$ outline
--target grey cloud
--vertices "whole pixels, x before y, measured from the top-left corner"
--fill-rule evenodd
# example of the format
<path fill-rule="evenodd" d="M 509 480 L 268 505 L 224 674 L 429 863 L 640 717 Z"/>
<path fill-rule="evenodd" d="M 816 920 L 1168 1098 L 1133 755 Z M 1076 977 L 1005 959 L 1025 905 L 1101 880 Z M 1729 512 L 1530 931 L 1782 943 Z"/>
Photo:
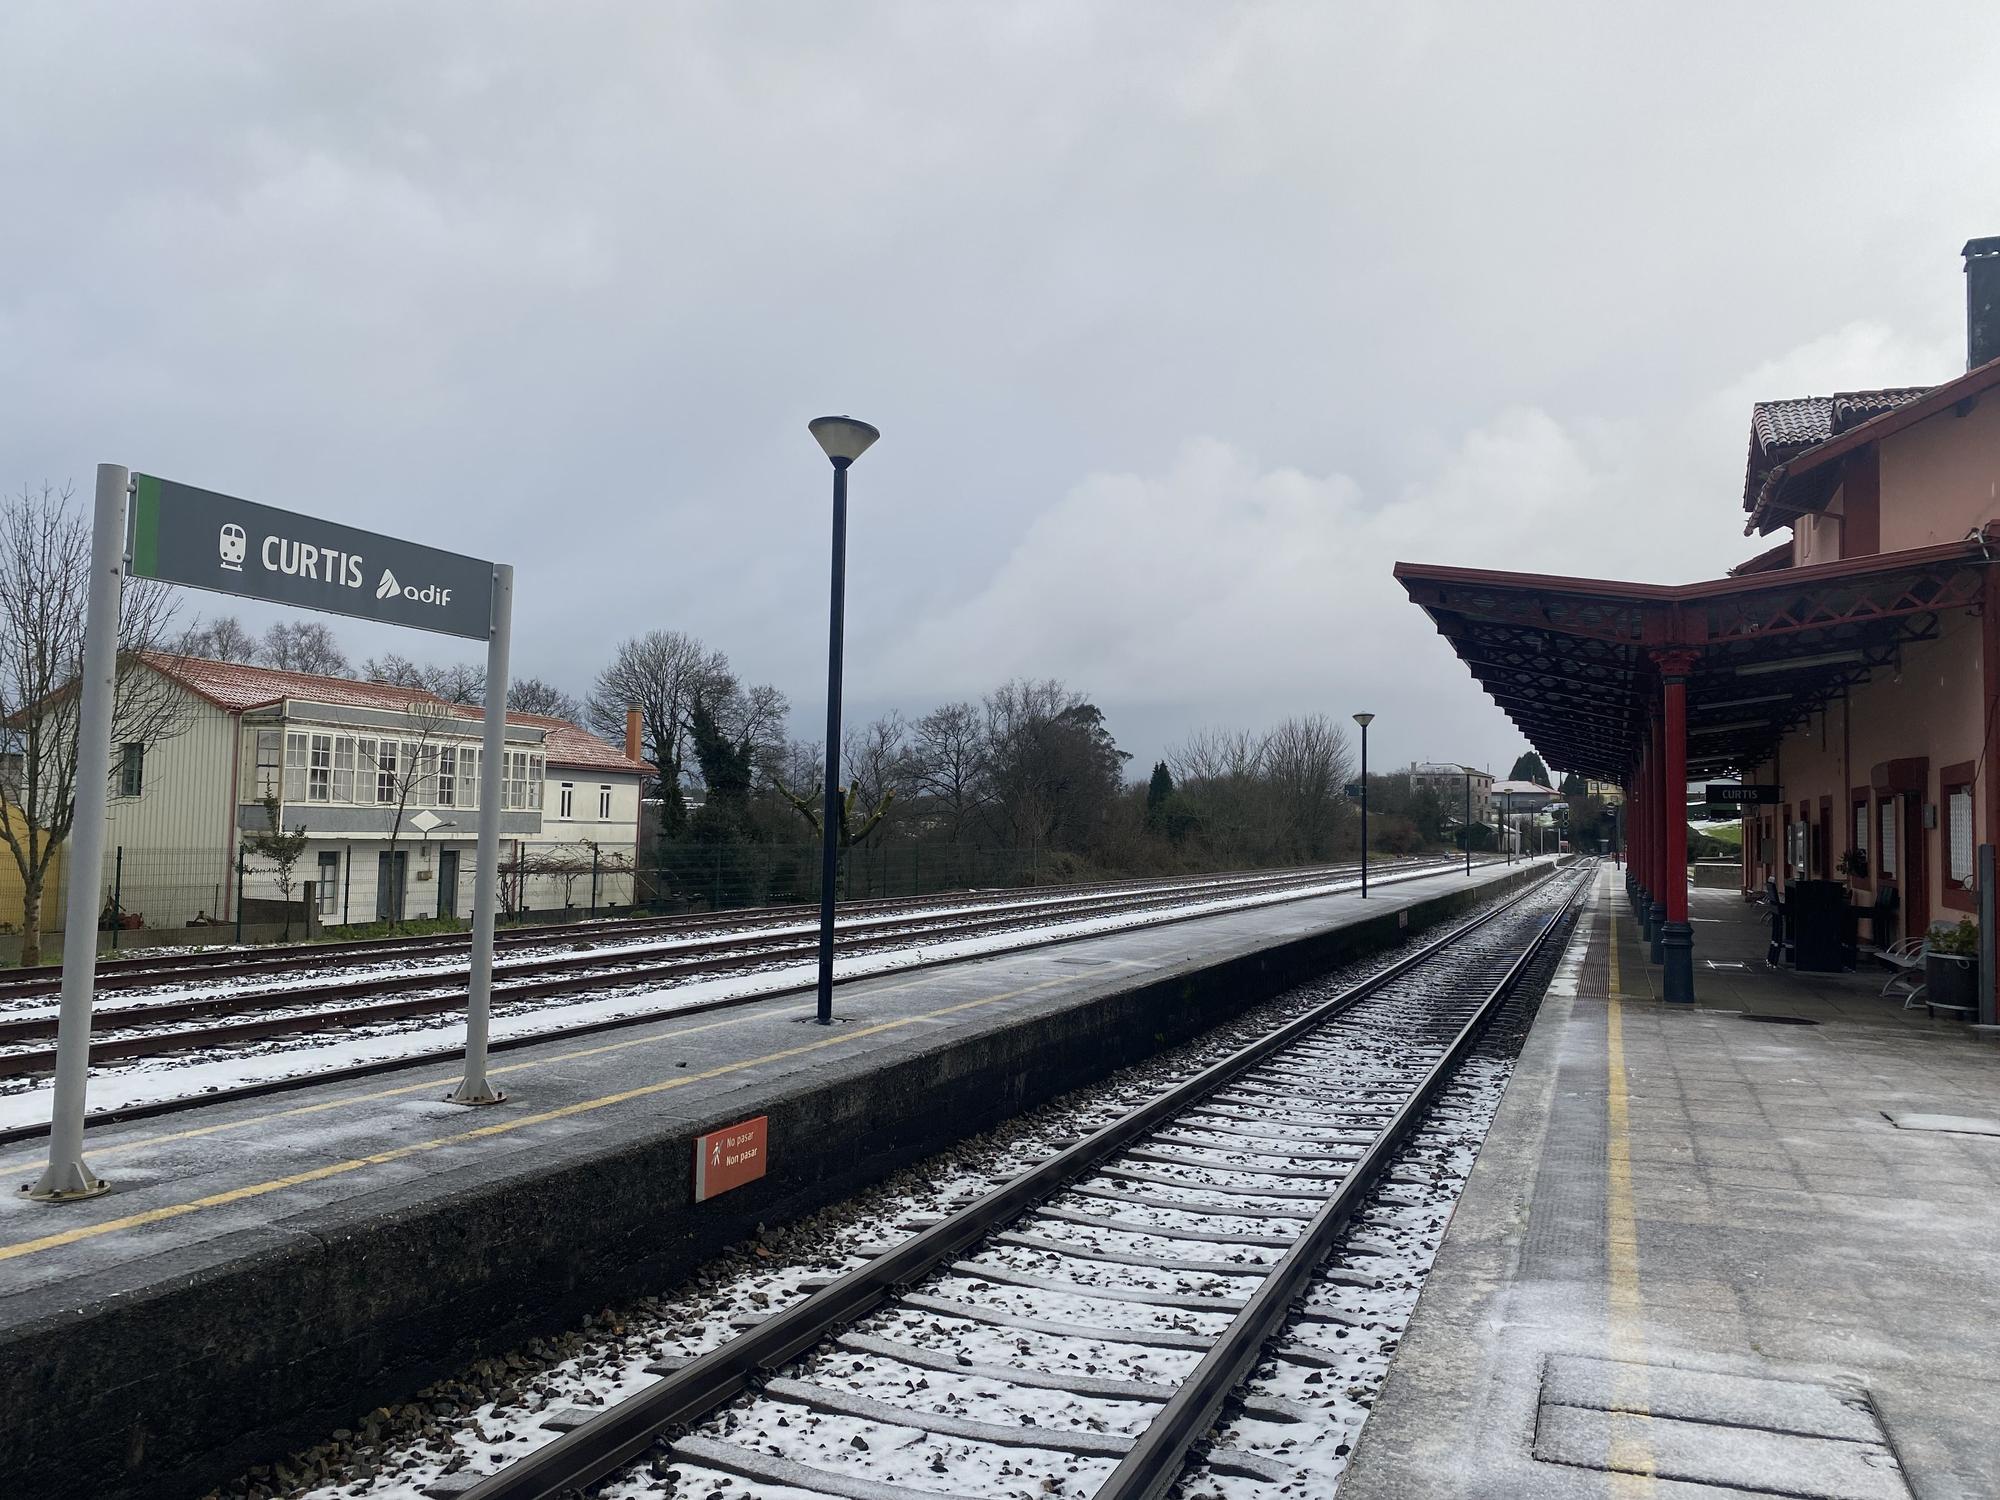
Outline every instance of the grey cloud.
<path fill-rule="evenodd" d="M 823 651 L 825 469 L 802 424 L 821 410 L 854 410 L 886 434 L 856 471 L 850 652 L 856 707 L 919 706 L 1016 670 L 1073 679 L 1143 757 L 1199 722 L 1375 706 L 1378 754 L 1511 758 L 1512 731 L 1385 581 L 1393 556 L 1566 571 L 1693 577 L 1748 555 L 1731 509 L 1749 397 L 1949 374 L 1959 313 L 1956 245 L 1994 224 L 1989 91 L 2000 27 L 1986 12 L 1827 5 L 1657 11 L 1568 6 L 798 5 L 359 7 L 21 5 L 0 21 L 0 435 L 0 479 L 79 481 L 100 458 L 518 564 L 521 669 L 581 686 L 618 635 L 658 625 L 695 631 L 789 692 L 810 735 Z M 1262 543 L 1329 575 L 1302 578 L 1203 534 L 1287 474 L 1339 493 L 1328 537 L 1308 507 Z M 1171 523 L 1187 556 L 1232 561 L 1231 577 L 1169 568 L 1190 598 L 1162 605 L 1132 533 Z M 1173 494 L 1173 516 L 1103 514 L 1104 493 Z M 1186 455 L 1211 442 L 1236 477 L 1196 494 Z M 356 654 L 414 644 L 353 635 Z"/>

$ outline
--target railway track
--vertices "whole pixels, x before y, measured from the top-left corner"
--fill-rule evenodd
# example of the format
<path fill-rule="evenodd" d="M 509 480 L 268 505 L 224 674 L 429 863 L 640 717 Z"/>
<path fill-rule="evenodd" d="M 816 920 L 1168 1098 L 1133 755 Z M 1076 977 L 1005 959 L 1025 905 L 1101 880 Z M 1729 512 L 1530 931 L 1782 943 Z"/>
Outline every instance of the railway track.
<path fill-rule="evenodd" d="M 857 1268 L 461 1492 L 465 1500 L 550 1500 L 594 1490 L 609 1497 L 657 1493 L 670 1468 L 682 1494 L 714 1494 L 747 1484 L 859 1500 L 1089 1496 L 1100 1500 L 1151 1500 L 1172 1490 L 1234 1391 L 1261 1357 L 1332 1366 L 1342 1317 L 1318 1292 L 1358 1273 L 1328 1266 L 1356 1211 L 1530 965 L 1564 923 L 1594 868 L 1587 864 L 1551 878 L 1308 1012 Z M 1282 1483 L 1295 1478 L 1269 1455 L 1214 1450 L 1203 1457 L 1208 1472 Z"/>
<path fill-rule="evenodd" d="M 417 963 L 469 954 L 470 933 L 462 932 L 261 948 L 159 953 L 127 958 L 100 957 L 93 985 L 99 992 L 201 984 L 296 972 L 303 963 L 328 968 Z M 1312 883 L 1357 872 L 1358 864 L 1350 863 L 1285 870 L 984 890 L 955 891 L 841 904 L 842 924 L 892 918 L 911 911 L 1026 906 L 1092 894 L 1186 891 L 1254 884 Z M 542 947 L 604 947 L 646 940 L 787 928 L 817 922 L 817 904 L 735 909 L 694 915 L 650 916 L 500 928 L 495 935 L 496 954 Z M 61 987 L 59 966 L 0 978 L 0 1003 L 57 996 Z M 1377 862 L 1389 874 L 1414 864 L 1443 865 L 1449 860 Z"/>
<path fill-rule="evenodd" d="M 455 965 L 409 971 L 417 956 L 398 949 L 394 964 L 407 972 L 382 973 L 379 953 L 364 960 L 375 971 L 355 979 L 129 1003 L 97 1009 L 89 1058 L 94 1065 L 379 1025 L 449 1013 L 464 1006 L 465 976 Z M 627 991 L 805 963 L 816 955 L 816 937 L 788 910 L 715 937 L 682 923 L 659 935 L 589 932 L 580 946 L 551 956 L 520 958 L 497 965 L 492 997 L 496 1013 L 584 994 L 599 998 Z M 1154 921 L 1180 920 L 1189 900 L 1246 901 L 1321 891 L 1346 879 L 1349 867 L 1197 882 L 1140 883 L 953 905 L 924 911 L 873 908 L 842 918 L 836 952 L 846 958 L 986 937 L 1080 919 L 1168 912 Z M 0 1078 L 31 1077 L 54 1069 L 57 1014 L 53 1008 L 29 1014 L 0 1015 Z M 1435 872 L 1439 864 L 1400 865 L 1381 884 Z M 677 1008 L 691 1010 L 744 1002 L 734 997 Z M 318 956 L 309 948 L 286 961 L 289 969 Z M 173 970 L 167 981 L 178 986 L 196 982 Z M 232 983 L 245 975 L 235 968 L 218 977 Z"/>

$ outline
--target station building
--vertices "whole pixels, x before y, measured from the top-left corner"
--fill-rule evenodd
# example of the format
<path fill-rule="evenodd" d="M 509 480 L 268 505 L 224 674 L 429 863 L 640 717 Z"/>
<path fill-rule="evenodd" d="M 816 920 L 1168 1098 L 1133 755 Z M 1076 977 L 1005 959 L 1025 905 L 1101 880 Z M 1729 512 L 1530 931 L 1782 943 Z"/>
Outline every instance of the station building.
<path fill-rule="evenodd" d="M 642 781 L 651 771 L 639 758 L 637 724 L 628 721 L 627 745 L 618 748 L 560 718 L 508 713 L 502 807 L 480 808 L 481 708 L 447 702 L 426 690 L 150 652 L 143 665 L 163 678 L 178 699 L 172 731 L 152 744 L 115 746 L 103 892 L 150 929 L 234 919 L 241 900 L 255 921 L 282 905 L 283 893 L 270 862 L 248 856 L 238 888 L 238 853 L 246 833 L 269 827 L 268 797 L 276 799 L 283 829 L 303 828 L 310 842 L 293 869 L 293 903 L 309 880 L 317 923 L 332 926 L 398 917 L 471 916 L 477 833 L 483 816 L 499 817 L 504 910 L 547 910 L 588 904 L 595 867 L 597 905 L 631 901 Z"/>
<path fill-rule="evenodd" d="M 1776 798 L 1746 815 L 1742 881 L 1747 894 L 1805 879 L 1846 880 L 1852 905 L 1874 909 L 1861 930 L 1878 947 L 1978 912 L 1977 848 L 2000 840 L 2000 397 L 2000 236 L 1965 245 L 1969 370 L 1947 382 L 1761 401 L 1752 409 L 1742 507 L 1747 535 L 1783 538 L 1716 580 L 1669 586 L 1398 563 L 1395 576 L 1551 767 L 1620 783 L 1627 793 L 1628 880 L 1671 998 L 1692 999 L 1695 956 L 1686 910 L 1685 790 L 1690 780 L 1739 780 Z M 1994 1019 L 1995 979 L 1982 976 L 1982 1020 Z"/>

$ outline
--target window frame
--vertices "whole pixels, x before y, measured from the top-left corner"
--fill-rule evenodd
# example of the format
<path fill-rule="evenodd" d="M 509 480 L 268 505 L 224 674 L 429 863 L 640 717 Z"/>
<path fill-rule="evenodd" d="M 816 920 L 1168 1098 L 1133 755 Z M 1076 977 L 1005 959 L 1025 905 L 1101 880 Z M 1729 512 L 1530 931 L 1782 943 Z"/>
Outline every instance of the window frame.
<path fill-rule="evenodd" d="M 319 887 L 316 891 L 318 914 L 323 917 L 338 914 L 338 888 L 341 856 L 339 851 L 323 851 L 318 854 Z M 330 863 L 335 877 L 331 880 L 325 878 Z"/>
<path fill-rule="evenodd" d="M 1976 789 L 1977 762 L 1968 761 L 1945 766 L 1939 772 L 1938 818 L 1940 886 L 1943 907 L 1962 913 L 1976 913 L 1978 905 L 1977 876 L 1979 837 L 1979 800 Z M 1966 863 L 1962 872 L 1955 865 L 1956 844 L 1954 822 L 1955 806 L 1961 799 L 1964 805 L 1966 836 Z"/>
<path fill-rule="evenodd" d="M 306 800 L 308 744 L 310 736 L 308 731 L 287 729 L 284 733 L 284 752 L 281 802 L 286 805 L 303 804 Z"/>
<path fill-rule="evenodd" d="M 119 797 L 134 798 L 143 794 L 145 746 L 143 742 L 127 742 L 121 745 L 118 771 Z"/>
<path fill-rule="evenodd" d="M 610 821 L 613 816 L 613 787 L 609 784 L 600 784 L 598 791 L 598 821 Z"/>
<path fill-rule="evenodd" d="M 332 778 L 335 742 L 335 736 L 330 733 L 311 732 L 309 736 L 307 751 L 306 784 L 306 802 L 329 803 L 332 799 Z"/>
<path fill-rule="evenodd" d="M 575 812 L 575 783 L 567 781 L 559 783 L 558 819 L 567 821 L 574 820 Z"/>

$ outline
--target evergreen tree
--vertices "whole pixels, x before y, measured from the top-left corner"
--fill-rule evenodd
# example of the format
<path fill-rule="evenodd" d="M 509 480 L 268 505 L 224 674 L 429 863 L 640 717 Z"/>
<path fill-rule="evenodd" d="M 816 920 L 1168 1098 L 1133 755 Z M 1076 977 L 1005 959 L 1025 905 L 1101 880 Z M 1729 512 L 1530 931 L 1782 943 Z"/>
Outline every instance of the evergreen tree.
<path fill-rule="evenodd" d="M 1175 787 L 1166 761 L 1157 762 L 1152 772 L 1146 795 L 1146 823 L 1148 828 L 1155 832 L 1161 831 L 1167 804 L 1174 795 Z"/>
<path fill-rule="evenodd" d="M 1529 751 L 1518 757 L 1514 763 L 1508 779 L 1518 781 L 1529 781 L 1539 785 L 1548 785 L 1550 772 L 1537 752 Z"/>
<path fill-rule="evenodd" d="M 734 740 L 718 722 L 706 697 L 696 698 L 689 727 L 692 744 L 707 793 L 705 803 L 689 823 L 696 840 L 706 843 L 742 842 L 754 837 L 749 815 L 749 799 L 754 779 L 754 746 L 748 739 Z"/>

